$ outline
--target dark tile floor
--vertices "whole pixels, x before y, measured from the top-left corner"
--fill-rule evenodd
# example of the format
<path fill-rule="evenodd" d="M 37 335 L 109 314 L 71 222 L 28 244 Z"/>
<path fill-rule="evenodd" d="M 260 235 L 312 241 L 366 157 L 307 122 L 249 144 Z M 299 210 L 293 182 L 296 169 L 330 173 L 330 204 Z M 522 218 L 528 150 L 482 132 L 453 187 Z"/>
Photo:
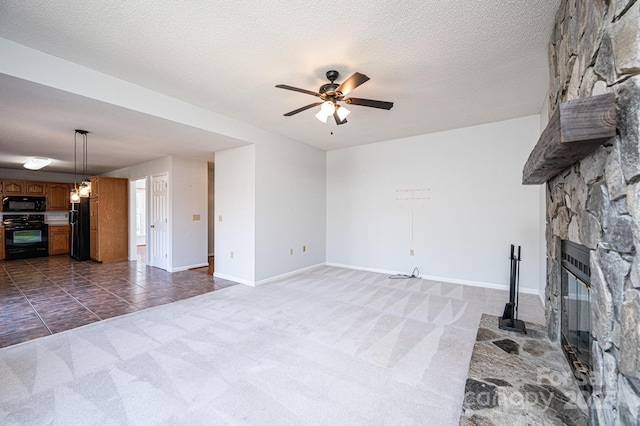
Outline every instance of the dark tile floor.
<path fill-rule="evenodd" d="M 100 264 L 92 261 L 78 262 L 65 255 L 10 261 L 0 261 L 0 348 L 67 330 L 98 321 L 229 287 L 237 283 L 219 279 L 207 274 L 207 268 L 171 273 L 148 266 L 142 262 L 130 261 Z"/>

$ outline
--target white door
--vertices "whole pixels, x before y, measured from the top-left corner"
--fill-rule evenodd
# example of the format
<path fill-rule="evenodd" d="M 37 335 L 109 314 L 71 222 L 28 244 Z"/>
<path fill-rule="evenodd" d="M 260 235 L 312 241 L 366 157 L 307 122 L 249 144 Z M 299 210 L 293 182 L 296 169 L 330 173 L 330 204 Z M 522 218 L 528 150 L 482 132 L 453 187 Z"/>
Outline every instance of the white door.
<path fill-rule="evenodd" d="M 149 238 L 150 247 L 149 248 L 150 262 L 147 262 L 152 266 L 167 270 L 168 262 L 168 179 L 166 174 L 151 177 L 151 192 Z"/>

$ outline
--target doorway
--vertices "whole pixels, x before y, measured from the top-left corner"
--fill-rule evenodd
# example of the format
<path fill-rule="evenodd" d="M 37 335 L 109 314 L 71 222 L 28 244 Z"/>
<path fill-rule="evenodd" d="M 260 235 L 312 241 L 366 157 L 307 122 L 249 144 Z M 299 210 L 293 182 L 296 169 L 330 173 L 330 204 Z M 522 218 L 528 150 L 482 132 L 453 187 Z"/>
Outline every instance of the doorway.
<path fill-rule="evenodd" d="M 132 186 L 135 192 L 135 230 L 136 260 L 142 263 L 147 263 L 147 214 L 146 201 L 147 197 L 146 184 L 146 178 L 142 178 L 134 181 Z"/>
<path fill-rule="evenodd" d="M 149 248 L 147 250 L 148 259 L 147 264 L 161 269 L 168 270 L 169 265 L 168 252 L 169 240 L 168 242 L 169 228 L 168 187 L 168 174 L 151 175 L 149 201 L 150 199 L 148 235 L 147 239 Z"/>

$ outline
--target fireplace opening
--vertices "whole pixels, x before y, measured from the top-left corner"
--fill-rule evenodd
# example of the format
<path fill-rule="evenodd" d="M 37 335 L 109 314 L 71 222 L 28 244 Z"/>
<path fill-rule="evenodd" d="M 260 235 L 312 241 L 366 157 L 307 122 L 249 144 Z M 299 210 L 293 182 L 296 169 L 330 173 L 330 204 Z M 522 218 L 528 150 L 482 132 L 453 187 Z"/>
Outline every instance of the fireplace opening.
<path fill-rule="evenodd" d="M 592 370 L 591 351 L 592 338 L 591 331 L 590 298 L 590 252 L 588 248 L 569 241 L 562 241 L 561 247 L 562 251 L 561 289 L 562 293 L 561 304 L 561 330 L 563 350 L 577 380 L 579 386 L 590 394 L 593 387 L 591 374 Z"/>

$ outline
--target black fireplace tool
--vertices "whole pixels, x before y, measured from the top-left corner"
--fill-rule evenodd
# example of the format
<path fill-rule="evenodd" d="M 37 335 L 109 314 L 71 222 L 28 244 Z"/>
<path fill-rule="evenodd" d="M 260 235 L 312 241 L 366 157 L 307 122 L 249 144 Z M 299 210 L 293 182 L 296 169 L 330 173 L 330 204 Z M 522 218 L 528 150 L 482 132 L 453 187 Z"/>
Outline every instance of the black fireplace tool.
<path fill-rule="evenodd" d="M 518 245 L 517 256 L 515 254 L 515 248 L 512 243 L 510 253 L 510 262 L 511 266 L 510 275 L 510 294 L 509 301 L 505 306 L 503 316 L 499 318 L 499 328 L 504 330 L 517 332 L 526 334 L 526 330 L 524 322 L 518 319 L 518 310 L 519 274 L 519 263 L 521 260 L 521 247 Z"/>

